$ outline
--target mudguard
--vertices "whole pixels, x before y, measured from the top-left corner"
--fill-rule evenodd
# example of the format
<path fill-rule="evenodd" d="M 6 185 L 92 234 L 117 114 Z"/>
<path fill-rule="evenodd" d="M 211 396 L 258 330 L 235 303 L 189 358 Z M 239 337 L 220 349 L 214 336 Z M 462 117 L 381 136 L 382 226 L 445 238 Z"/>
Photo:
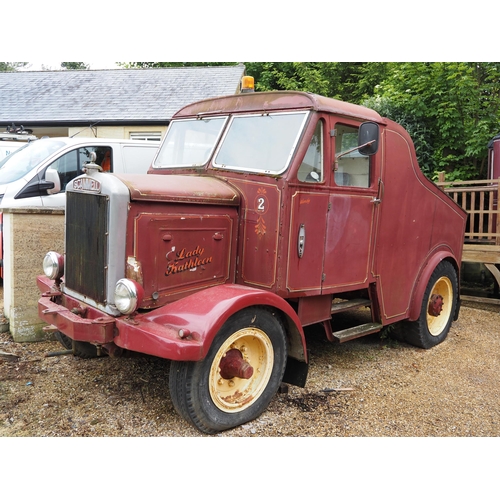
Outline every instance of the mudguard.
<path fill-rule="evenodd" d="M 145 314 L 140 314 L 128 319 L 117 319 L 116 324 L 119 333 L 114 339 L 115 344 L 126 349 L 181 361 L 198 361 L 205 357 L 216 334 L 231 315 L 242 309 L 252 306 L 264 306 L 279 311 L 289 339 L 289 356 L 303 362 L 307 362 L 307 352 L 303 329 L 294 310 L 285 300 L 273 293 L 240 285 L 227 284 L 204 289 L 172 303 Z"/>
<path fill-rule="evenodd" d="M 455 258 L 452 253 L 446 250 L 442 250 L 432 255 L 423 268 L 421 272 L 415 288 L 414 289 L 411 300 L 409 320 L 414 322 L 418 319 L 421 310 L 423 297 L 430 278 L 437 265 L 444 260 L 449 260 L 455 268 L 457 272 L 457 278 L 459 275 L 459 269 Z M 459 296 L 457 300 L 459 304 Z"/>

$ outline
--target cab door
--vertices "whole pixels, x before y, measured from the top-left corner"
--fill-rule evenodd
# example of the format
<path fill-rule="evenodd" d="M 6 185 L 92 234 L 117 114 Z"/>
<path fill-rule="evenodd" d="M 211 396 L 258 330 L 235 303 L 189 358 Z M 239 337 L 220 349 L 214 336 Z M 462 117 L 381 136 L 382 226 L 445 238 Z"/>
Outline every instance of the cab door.
<path fill-rule="evenodd" d="M 370 264 L 372 253 L 375 213 L 377 205 L 378 182 L 379 178 L 378 167 L 374 157 L 363 156 L 357 150 L 340 157 L 337 163 L 333 157 L 333 172 L 326 223 L 326 235 L 324 243 L 323 293 L 330 293 L 367 288 L 370 281 Z M 346 121 L 332 124 L 331 150 L 337 155 L 356 147 L 358 143 L 358 123 Z"/>
<path fill-rule="evenodd" d="M 326 123 L 320 118 L 314 126 L 313 133 L 303 159 L 297 171 L 296 178 L 290 180 L 290 220 L 288 236 L 288 256 L 286 282 L 288 293 L 304 295 L 317 295 L 321 293 L 323 274 L 325 243 L 325 231 L 329 200 L 328 172 L 325 168 L 324 147 L 325 143 Z"/>

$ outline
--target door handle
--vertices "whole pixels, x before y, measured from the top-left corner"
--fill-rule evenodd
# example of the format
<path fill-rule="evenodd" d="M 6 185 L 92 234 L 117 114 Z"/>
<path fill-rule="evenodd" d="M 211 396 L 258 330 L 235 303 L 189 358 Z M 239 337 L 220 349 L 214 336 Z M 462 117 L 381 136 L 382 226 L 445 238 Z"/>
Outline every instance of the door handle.
<path fill-rule="evenodd" d="M 298 255 L 301 259 L 304 253 L 305 245 L 305 225 L 301 224 L 299 228 L 298 241 Z"/>
<path fill-rule="evenodd" d="M 378 192 L 376 197 L 371 200 L 371 202 L 377 205 L 381 203 L 384 195 L 384 186 L 383 182 L 379 177 L 378 184 Z"/>

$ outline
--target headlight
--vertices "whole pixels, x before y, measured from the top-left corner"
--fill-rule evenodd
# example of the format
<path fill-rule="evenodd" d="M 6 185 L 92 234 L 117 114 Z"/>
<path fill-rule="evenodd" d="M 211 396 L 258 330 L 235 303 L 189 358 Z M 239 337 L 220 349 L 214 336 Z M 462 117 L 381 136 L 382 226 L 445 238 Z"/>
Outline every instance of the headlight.
<path fill-rule="evenodd" d="M 43 270 L 45 275 L 50 279 L 54 280 L 59 279 L 63 276 L 64 272 L 64 257 L 56 252 L 52 251 L 46 254 L 43 260 Z"/>
<path fill-rule="evenodd" d="M 135 281 L 127 279 L 120 279 L 115 286 L 114 299 L 115 305 L 122 314 L 129 314 L 133 312 L 137 309 L 138 305 L 142 299 L 144 293 L 142 287 Z"/>

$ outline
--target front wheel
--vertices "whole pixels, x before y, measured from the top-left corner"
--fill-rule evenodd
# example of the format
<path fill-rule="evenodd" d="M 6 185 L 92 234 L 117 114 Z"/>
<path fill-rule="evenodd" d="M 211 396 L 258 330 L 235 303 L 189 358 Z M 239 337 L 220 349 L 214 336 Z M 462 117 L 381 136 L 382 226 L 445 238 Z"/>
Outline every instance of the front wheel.
<path fill-rule="evenodd" d="M 457 274 L 452 264 L 447 261 L 442 261 L 436 267 L 428 283 L 423 299 L 419 318 L 413 322 L 407 321 L 402 325 L 404 329 L 404 340 L 411 344 L 421 348 L 428 349 L 444 341 L 448 334 L 454 317 L 458 302 L 458 283 Z"/>
<path fill-rule="evenodd" d="M 207 355 L 204 359 L 198 362 L 171 362 L 169 385 L 172 401 L 178 413 L 204 433 L 211 434 L 232 428 L 257 418 L 266 408 L 280 386 L 285 368 L 287 356 L 287 348 L 284 328 L 280 319 L 271 310 L 253 307 L 241 311 L 230 318 L 216 335 Z"/>

